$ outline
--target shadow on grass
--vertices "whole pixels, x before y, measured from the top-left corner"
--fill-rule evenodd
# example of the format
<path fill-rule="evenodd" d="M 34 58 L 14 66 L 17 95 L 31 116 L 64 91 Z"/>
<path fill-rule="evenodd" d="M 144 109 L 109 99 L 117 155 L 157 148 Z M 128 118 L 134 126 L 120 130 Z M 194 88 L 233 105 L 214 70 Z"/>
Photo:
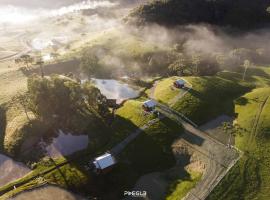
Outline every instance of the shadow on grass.
<path fill-rule="evenodd" d="M 126 190 L 131 190 L 134 186 L 137 180 L 142 176 L 146 174 L 159 171 L 163 171 L 175 166 L 176 162 L 171 147 L 172 142 L 181 135 L 179 133 L 181 130 L 177 124 L 166 118 L 160 122 L 152 126 L 148 129 L 144 131 L 128 145 L 118 157 L 118 163 L 112 172 L 101 177 L 98 179 L 99 197 L 102 199 L 119 199 L 123 198 L 123 192 Z M 134 131 L 138 128 L 129 120 L 119 117 L 118 120 L 121 120 L 121 127 L 118 131 L 122 130 L 130 133 Z M 125 138 L 125 134 L 121 135 L 121 139 Z M 175 129 L 177 125 L 178 129 Z M 172 127 L 171 129 L 167 127 Z"/>

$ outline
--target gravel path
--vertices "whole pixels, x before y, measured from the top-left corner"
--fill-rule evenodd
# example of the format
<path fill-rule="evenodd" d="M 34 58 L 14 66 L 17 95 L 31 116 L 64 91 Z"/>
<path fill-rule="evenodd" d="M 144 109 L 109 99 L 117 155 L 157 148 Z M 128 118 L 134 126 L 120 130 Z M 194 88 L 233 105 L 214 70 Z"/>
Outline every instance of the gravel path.
<path fill-rule="evenodd" d="M 227 173 L 232 166 L 238 161 L 239 157 L 238 151 L 233 148 L 228 148 L 227 146 L 213 138 L 209 135 L 198 128 L 189 123 L 184 119 L 182 118 L 181 114 L 177 115 L 177 113 L 169 108 L 164 109 L 165 105 L 160 108 L 162 113 L 162 114 L 177 121 L 186 131 L 182 136 L 181 139 L 198 153 L 203 155 L 207 158 L 203 161 L 206 163 L 206 171 L 203 176 L 200 182 L 189 193 L 185 198 L 185 200 L 201 200 L 206 198 L 219 182 Z M 183 141 L 179 140 L 179 143 L 174 144 L 174 147 L 180 146 Z"/>
<path fill-rule="evenodd" d="M 187 200 L 201 200 L 205 199 L 222 179 L 235 164 L 240 158 L 238 150 L 234 148 L 229 148 L 225 145 L 211 136 L 211 135 L 199 129 L 197 125 L 183 114 L 172 109 L 166 105 L 158 103 L 158 110 L 165 116 L 176 121 L 180 125 L 185 129 L 185 132 L 179 140 L 175 144 L 174 142 L 173 148 L 182 147 L 183 143 L 194 150 L 198 154 L 203 155 L 200 157 L 205 158 L 204 162 L 206 165 L 206 170 L 202 178 L 198 184 L 192 189 L 184 199 Z M 173 105 L 187 94 L 193 85 L 186 81 L 188 86 L 186 91 L 178 95 L 169 102 L 169 105 Z M 156 87 L 157 83 L 156 82 L 151 91 L 150 97 L 154 99 L 154 91 Z"/>

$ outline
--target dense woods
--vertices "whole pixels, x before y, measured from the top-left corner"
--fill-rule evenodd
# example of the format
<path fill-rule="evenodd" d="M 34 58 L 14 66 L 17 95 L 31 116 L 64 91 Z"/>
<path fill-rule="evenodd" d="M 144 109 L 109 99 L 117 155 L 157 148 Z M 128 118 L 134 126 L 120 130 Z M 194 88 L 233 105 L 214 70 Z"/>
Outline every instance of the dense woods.
<path fill-rule="evenodd" d="M 42 78 L 38 76 L 34 76 L 28 80 L 29 100 L 29 108 L 36 116 L 40 120 L 48 124 L 59 128 L 77 132 L 81 132 L 86 131 L 89 127 L 89 125 L 93 125 L 99 121 L 100 119 L 109 115 L 109 111 L 107 105 L 107 101 L 106 97 L 102 95 L 98 89 L 88 82 L 82 84 L 68 77 L 60 76 L 54 75 L 56 76 Z"/>
<path fill-rule="evenodd" d="M 166 0 L 156 0 L 150 2 L 135 9 L 133 11 L 129 16 L 137 18 L 139 24 L 146 22 L 154 22 L 165 25 L 179 25 L 194 23 L 208 23 L 216 25 L 227 26 L 243 29 L 250 29 L 259 28 L 266 24 L 270 23 L 270 15 L 267 11 L 270 4 L 270 0 L 258 0 L 254 1 L 238 0 Z"/>

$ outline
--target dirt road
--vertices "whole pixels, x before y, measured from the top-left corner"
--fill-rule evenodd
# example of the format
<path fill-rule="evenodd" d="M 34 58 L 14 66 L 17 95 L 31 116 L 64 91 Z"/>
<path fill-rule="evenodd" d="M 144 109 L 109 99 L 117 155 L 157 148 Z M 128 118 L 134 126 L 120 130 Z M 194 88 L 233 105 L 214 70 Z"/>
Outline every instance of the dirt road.
<path fill-rule="evenodd" d="M 182 136 L 173 146 L 173 148 L 182 148 L 183 144 L 196 151 L 196 153 L 201 155 L 206 166 L 206 171 L 203 176 L 200 182 L 196 186 L 195 188 L 191 190 L 185 198 L 185 200 L 201 200 L 206 198 L 219 182 L 227 173 L 232 166 L 238 161 L 239 157 L 238 151 L 233 148 L 230 148 L 213 138 L 209 135 L 190 123 L 182 117 L 181 113 L 177 113 L 176 111 L 172 110 L 164 105 L 159 105 L 159 109 L 162 114 L 174 120 L 178 123 L 183 126 L 186 131 Z"/>

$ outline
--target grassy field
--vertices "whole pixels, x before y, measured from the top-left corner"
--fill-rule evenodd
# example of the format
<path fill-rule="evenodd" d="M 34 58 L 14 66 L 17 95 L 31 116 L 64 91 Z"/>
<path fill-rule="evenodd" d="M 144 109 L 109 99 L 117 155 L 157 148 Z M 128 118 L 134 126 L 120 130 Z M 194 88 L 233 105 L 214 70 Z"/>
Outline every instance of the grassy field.
<path fill-rule="evenodd" d="M 171 149 L 171 145 L 175 139 L 181 135 L 182 128 L 174 122 L 166 118 L 158 122 L 147 129 L 132 142 L 121 154 L 119 158 L 119 162 L 115 169 L 111 173 L 106 176 L 104 180 L 107 184 L 102 186 L 102 194 L 104 199 L 115 199 L 122 198 L 123 192 L 125 190 L 130 190 L 141 176 L 153 172 L 160 171 L 162 172 L 176 165 L 175 159 Z M 155 116 L 151 115 L 144 115 L 141 106 L 144 99 L 139 99 L 137 100 L 131 100 L 126 102 L 122 108 L 117 111 L 117 118 L 113 126 L 119 140 L 139 127 L 145 124 Z M 179 188 L 185 187 L 185 185 L 180 185 Z M 112 189 L 111 185 L 115 185 Z M 192 179 L 191 182 L 196 181 Z"/>
<path fill-rule="evenodd" d="M 259 88 L 243 96 L 236 101 L 235 109 L 238 114 L 237 121 L 240 126 L 244 129 L 241 134 L 236 137 L 236 146 L 240 148 L 244 153 L 244 155 L 237 165 L 233 167 L 232 171 L 229 173 L 208 198 L 210 200 L 221 199 L 219 200 L 236 199 L 254 199 L 263 200 L 270 199 L 269 186 L 270 188 L 270 176 L 269 172 L 270 166 L 270 158 L 269 154 L 270 150 L 270 136 L 269 138 L 270 130 L 270 88 Z"/>
<path fill-rule="evenodd" d="M 225 113 L 230 115 L 234 114 L 233 100 L 248 90 L 246 87 L 242 86 L 231 80 L 227 80 L 216 76 L 213 77 L 185 77 L 185 79 L 191 83 L 193 87 L 188 93 L 178 100 L 172 105 L 172 108 L 182 113 L 197 123 L 201 124 L 221 114 Z M 172 84 L 175 79 L 179 79 L 181 77 L 175 77 L 171 78 L 165 79 L 158 83 L 154 95 L 157 100 L 163 103 L 168 104 L 171 99 L 177 97 L 178 94 L 185 92 L 182 90 L 172 90 L 171 88 Z"/>
<path fill-rule="evenodd" d="M 197 172 L 190 172 L 190 178 L 186 180 L 177 180 L 172 184 L 171 185 L 169 190 L 169 194 L 167 195 L 166 200 L 180 200 L 185 197 L 188 192 L 194 187 L 195 187 L 196 183 L 201 179 L 202 174 Z"/>
<path fill-rule="evenodd" d="M 64 188 L 75 190 L 77 190 L 91 181 L 90 179 L 91 177 L 85 169 L 81 167 L 81 164 L 85 162 L 83 159 L 77 161 L 73 161 L 69 163 L 50 172 L 43 176 L 42 173 L 47 170 L 49 171 L 57 165 L 61 165 L 61 163 L 65 163 L 67 160 L 67 158 L 62 158 L 54 160 L 46 159 L 36 165 L 34 170 L 28 174 L 24 177 L 4 186 L 0 188 L 0 192 L 4 191 L 11 186 L 15 184 L 19 185 L 26 180 L 30 180 L 26 183 L 21 185 L 22 186 L 17 186 L 16 190 L 12 190 L 4 195 L 0 197 L 0 199 L 5 199 L 21 192 L 46 184 L 52 184 L 57 185 Z M 38 174 L 38 178 L 32 179 L 33 177 L 37 176 Z"/>
<path fill-rule="evenodd" d="M 155 171 L 163 171 L 175 166 L 175 159 L 171 149 L 171 145 L 175 139 L 181 135 L 182 128 L 174 122 L 166 118 L 150 127 L 146 130 L 129 145 L 121 154 L 119 158 L 119 163 L 113 171 L 105 176 L 99 178 L 97 182 L 93 182 L 91 174 L 85 171 L 83 167 L 88 160 L 90 160 L 90 156 L 85 157 L 78 161 L 72 161 L 71 163 L 49 173 L 44 176 L 41 175 L 41 178 L 32 180 L 26 184 L 19 187 L 14 191 L 12 191 L 6 195 L 12 195 L 18 192 L 23 191 L 39 184 L 47 183 L 56 184 L 67 189 L 72 188 L 88 188 L 87 190 L 92 192 L 96 190 L 102 190 L 102 193 L 98 194 L 105 198 L 112 198 L 116 199 L 123 196 L 122 195 L 123 190 L 131 189 L 139 178 L 145 174 Z M 144 115 L 141 107 L 143 99 L 127 101 L 122 108 L 117 111 L 117 116 L 112 128 L 113 139 L 108 144 L 104 146 L 103 150 L 93 153 L 93 155 L 100 154 L 109 149 L 116 144 L 124 139 L 127 135 L 131 133 L 139 127 L 145 124 L 155 116 L 151 115 Z M 16 181 L 17 183 L 21 182 L 55 166 L 55 164 L 62 163 L 71 158 L 55 160 L 55 163 L 49 162 L 42 162 L 37 164 L 37 166 L 32 173 L 21 179 Z M 181 190 L 186 191 L 186 183 L 177 187 Z M 0 192 L 9 186 L 10 185 L 0 188 Z M 191 178 L 190 182 L 196 181 Z M 114 184 L 114 188 L 110 186 Z"/>

